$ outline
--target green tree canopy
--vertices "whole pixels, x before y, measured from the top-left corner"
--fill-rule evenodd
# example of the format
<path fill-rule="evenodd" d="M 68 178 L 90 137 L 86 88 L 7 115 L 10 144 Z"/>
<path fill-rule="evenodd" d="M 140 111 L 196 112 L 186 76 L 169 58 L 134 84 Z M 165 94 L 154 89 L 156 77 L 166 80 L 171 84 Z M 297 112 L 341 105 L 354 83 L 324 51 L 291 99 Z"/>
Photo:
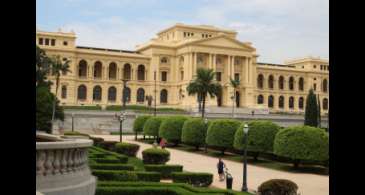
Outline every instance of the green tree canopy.
<path fill-rule="evenodd" d="M 304 125 L 306 125 L 316 127 L 318 126 L 318 108 L 316 95 L 314 93 L 313 89 L 310 89 L 309 93 L 307 97 L 306 103 L 305 114 L 305 120 Z"/>

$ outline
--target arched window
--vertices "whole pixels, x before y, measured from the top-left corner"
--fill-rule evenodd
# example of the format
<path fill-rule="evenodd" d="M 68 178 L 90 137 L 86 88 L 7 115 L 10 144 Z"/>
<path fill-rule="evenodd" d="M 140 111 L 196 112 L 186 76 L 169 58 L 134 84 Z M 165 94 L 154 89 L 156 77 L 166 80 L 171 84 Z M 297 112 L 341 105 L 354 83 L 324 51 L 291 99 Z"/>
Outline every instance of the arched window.
<path fill-rule="evenodd" d="M 87 77 L 87 62 L 85 60 L 81 60 L 79 63 L 78 70 L 78 76 L 81 77 Z"/>
<path fill-rule="evenodd" d="M 273 108 L 274 106 L 274 98 L 271 94 L 268 99 L 268 106 L 269 108 Z"/>
<path fill-rule="evenodd" d="M 294 79 L 295 78 L 291 77 L 289 79 L 289 90 L 294 90 Z"/>
<path fill-rule="evenodd" d="M 62 86 L 61 93 L 61 97 L 62 99 L 66 99 L 67 97 L 67 87 L 66 86 Z"/>
<path fill-rule="evenodd" d="M 326 93 L 328 90 L 328 83 L 327 79 L 324 79 L 322 83 L 322 91 Z"/>
<path fill-rule="evenodd" d="M 302 97 L 300 97 L 298 103 L 299 109 L 303 109 L 304 107 L 304 98 Z"/>
<path fill-rule="evenodd" d="M 257 103 L 259 104 L 263 104 L 264 103 L 264 99 L 263 95 L 260 94 L 257 98 Z"/>
<path fill-rule="evenodd" d="M 113 62 L 109 64 L 109 79 L 115 80 L 116 79 L 117 71 L 117 67 L 116 63 Z"/>
<path fill-rule="evenodd" d="M 284 108 L 284 98 L 285 97 L 281 96 L 279 98 L 279 108 Z"/>
<path fill-rule="evenodd" d="M 123 99 L 124 97 L 126 102 L 130 102 L 131 98 L 131 89 L 128 87 L 126 87 L 123 91 Z"/>
<path fill-rule="evenodd" d="M 164 90 L 161 90 L 160 95 L 160 103 L 167 103 L 168 97 L 168 93 L 166 89 L 162 89 Z"/>
<path fill-rule="evenodd" d="M 261 89 L 263 88 L 264 77 L 261 73 L 259 76 L 258 74 L 257 83 L 257 87 Z"/>
<path fill-rule="evenodd" d="M 113 86 L 109 88 L 108 91 L 108 101 L 116 101 L 116 88 Z"/>
<path fill-rule="evenodd" d="M 138 68 L 137 72 L 138 71 L 137 79 L 140 80 L 145 80 L 145 66 L 143 65 L 139 65 Z"/>
<path fill-rule="evenodd" d="M 145 92 L 143 88 L 139 88 L 137 91 L 137 102 L 139 102 L 143 103 L 145 99 Z"/>
<path fill-rule="evenodd" d="M 77 99 L 80 100 L 86 100 L 87 94 L 87 89 L 85 85 L 80 85 L 78 88 Z"/>
<path fill-rule="evenodd" d="M 328 110 L 328 99 L 326 98 L 324 98 L 322 104 L 323 110 Z"/>
<path fill-rule="evenodd" d="M 184 65 L 184 57 L 182 55 L 179 60 L 179 65 L 182 66 Z"/>
<path fill-rule="evenodd" d="M 290 109 L 294 109 L 294 97 L 290 96 L 292 97 L 289 97 L 289 107 Z"/>
<path fill-rule="evenodd" d="M 269 89 L 273 89 L 274 87 L 274 77 L 275 76 L 271 75 L 269 77 L 268 83 Z"/>
<path fill-rule="evenodd" d="M 283 90 L 284 88 L 284 78 L 285 77 L 281 76 L 279 78 L 279 89 Z"/>
<path fill-rule="evenodd" d="M 102 63 L 100 61 L 96 61 L 98 62 L 95 62 L 94 67 L 94 78 L 99 79 L 103 78 L 102 77 Z"/>
<path fill-rule="evenodd" d="M 298 87 L 300 91 L 303 91 L 304 89 L 304 80 L 301 76 L 299 79 Z"/>
<path fill-rule="evenodd" d="M 131 78 L 131 65 L 129 64 L 125 64 L 123 70 L 123 78 L 126 79 L 130 80 Z"/>
<path fill-rule="evenodd" d="M 96 101 L 101 101 L 102 97 L 102 90 L 100 86 L 98 85 L 94 87 L 93 92 L 93 100 Z"/>

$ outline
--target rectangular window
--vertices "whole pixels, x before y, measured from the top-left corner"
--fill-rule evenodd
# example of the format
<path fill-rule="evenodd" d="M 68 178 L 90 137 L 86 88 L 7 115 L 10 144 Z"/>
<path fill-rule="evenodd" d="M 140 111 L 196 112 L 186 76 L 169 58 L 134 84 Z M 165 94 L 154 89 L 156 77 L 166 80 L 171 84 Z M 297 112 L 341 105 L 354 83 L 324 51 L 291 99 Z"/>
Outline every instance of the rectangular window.
<path fill-rule="evenodd" d="M 163 81 L 167 81 L 167 72 L 165 71 L 164 70 L 161 74 L 161 80 Z"/>
<path fill-rule="evenodd" d="M 67 46 L 68 44 L 67 40 L 66 42 L 65 40 L 63 43 L 64 46 Z"/>
<path fill-rule="evenodd" d="M 317 88 L 316 82 L 313 86 L 314 91 L 316 91 L 316 86 Z"/>
<path fill-rule="evenodd" d="M 316 65 L 313 65 L 313 68 L 316 69 Z"/>
<path fill-rule="evenodd" d="M 43 45 L 43 38 L 39 38 L 39 45 Z"/>
<path fill-rule="evenodd" d="M 235 80 L 239 80 L 239 78 L 240 80 L 239 73 L 235 73 L 234 78 Z"/>
<path fill-rule="evenodd" d="M 217 81 L 221 81 L 221 72 L 216 72 L 216 79 Z"/>
<path fill-rule="evenodd" d="M 320 70 L 323 70 L 323 65 L 320 65 Z"/>
<path fill-rule="evenodd" d="M 51 45 L 54 46 L 55 46 L 55 39 L 51 39 Z"/>
<path fill-rule="evenodd" d="M 180 78 L 182 82 L 184 79 L 184 71 L 181 71 L 181 78 Z"/>
<path fill-rule="evenodd" d="M 49 45 L 49 39 L 47 37 L 45 40 L 45 45 Z"/>

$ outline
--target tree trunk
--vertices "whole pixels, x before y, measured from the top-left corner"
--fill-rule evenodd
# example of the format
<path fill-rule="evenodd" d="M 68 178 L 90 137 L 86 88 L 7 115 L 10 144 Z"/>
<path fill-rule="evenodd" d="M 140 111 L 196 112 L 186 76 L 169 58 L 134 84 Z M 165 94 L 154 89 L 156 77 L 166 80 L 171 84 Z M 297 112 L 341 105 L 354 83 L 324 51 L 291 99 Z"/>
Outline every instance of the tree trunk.
<path fill-rule="evenodd" d="M 202 101 L 202 117 L 204 120 L 205 108 L 205 102 L 206 94 L 203 94 Z"/>
<path fill-rule="evenodd" d="M 199 145 L 196 145 L 195 147 L 198 152 L 199 149 Z"/>
<path fill-rule="evenodd" d="M 53 103 L 52 115 L 51 124 L 51 134 L 53 131 L 53 122 L 55 118 L 55 114 L 56 104 L 58 91 L 59 81 L 59 77 L 57 74 L 56 79 L 56 88 L 55 97 Z"/>
<path fill-rule="evenodd" d="M 254 160 L 255 161 L 259 160 L 258 159 L 259 153 L 255 153 L 253 154 Z"/>
<path fill-rule="evenodd" d="M 135 140 L 137 140 L 137 132 L 135 132 Z"/>
<path fill-rule="evenodd" d="M 294 167 L 295 169 L 299 168 L 299 166 L 300 160 L 294 160 Z"/>
<path fill-rule="evenodd" d="M 226 149 L 222 149 L 221 152 L 221 153 L 223 156 Z"/>

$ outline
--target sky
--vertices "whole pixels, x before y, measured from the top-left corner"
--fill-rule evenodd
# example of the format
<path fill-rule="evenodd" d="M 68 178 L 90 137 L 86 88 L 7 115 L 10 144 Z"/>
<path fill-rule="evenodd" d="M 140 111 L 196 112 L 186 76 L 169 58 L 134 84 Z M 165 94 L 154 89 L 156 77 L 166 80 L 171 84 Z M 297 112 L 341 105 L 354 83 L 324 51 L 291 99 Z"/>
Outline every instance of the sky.
<path fill-rule="evenodd" d="M 142 44 L 155 37 L 156 33 L 177 23 L 196 25 L 204 24 L 238 31 L 237 39 L 243 42 L 252 42 L 257 51 L 259 62 L 274 63 L 281 63 L 290 59 L 311 56 L 328 59 L 329 55 L 329 0 L 36 0 L 36 26 L 38 30 L 49 31 L 56 31 L 60 29 L 64 32 L 74 31 L 77 37 L 76 44 L 80 46 L 85 46 L 129 50 L 135 50 L 135 45 Z"/>

